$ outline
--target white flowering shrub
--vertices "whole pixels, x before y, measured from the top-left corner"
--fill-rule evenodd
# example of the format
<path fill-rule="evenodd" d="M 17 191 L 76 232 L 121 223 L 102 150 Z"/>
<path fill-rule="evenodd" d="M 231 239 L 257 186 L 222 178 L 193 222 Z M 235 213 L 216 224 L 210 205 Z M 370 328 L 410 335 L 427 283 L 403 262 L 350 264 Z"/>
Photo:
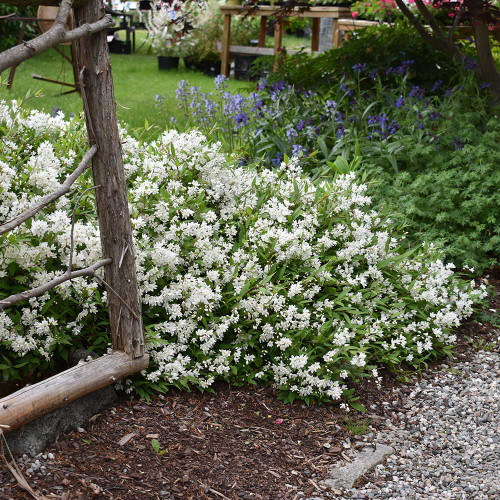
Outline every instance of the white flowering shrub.
<path fill-rule="evenodd" d="M 239 383 L 271 382 L 281 389 L 283 398 L 334 399 L 353 396 L 348 382 L 364 376 L 377 377 L 377 366 L 395 367 L 404 361 L 416 366 L 428 358 L 449 353 L 455 339 L 453 329 L 472 312 L 473 306 L 486 292 L 457 277 L 449 265 L 445 266 L 430 247 L 408 250 L 392 224 L 371 209 L 365 185 L 357 183 L 353 173 L 328 180 L 313 181 L 303 175 L 296 159 L 282 164 L 276 172 L 236 166 L 198 131 L 183 134 L 167 130 L 158 140 L 142 144 L 123 132 L 125 169 L 127 174 L 138 270 L 151 366 L 133 386 L 142 394 L 152 389 L 165 390 L 168 386 L 210 388 L 218 378 Z M 0 366 L 9 377 L 26 361 L 28 369 L 42 368 L 66 355 L 70 349 L 84 345 L 105 352 L 108 341 L 104 290 L 92 280 L 80 278 L 67 283 L 44 296 L 0 314 Z M 32 112 L 28 114 L 3 103 L 0 107 L 0 222 L 5 222 L 43 194 L 55 188 L 77 164 L 85 150 L 85 135 L 79 122 Z M 0 297 L 43 281 L 65 270 L 69 249 L 70 218 L 75 196 L 61 199 L 56 204 L 0 240 Z M 93 205 L 88 199 L 77 216 L 75 267 L 89 265 L 102 256 Z M 77 182 L 79 191 L 90 185 L 90 172 Z"/>

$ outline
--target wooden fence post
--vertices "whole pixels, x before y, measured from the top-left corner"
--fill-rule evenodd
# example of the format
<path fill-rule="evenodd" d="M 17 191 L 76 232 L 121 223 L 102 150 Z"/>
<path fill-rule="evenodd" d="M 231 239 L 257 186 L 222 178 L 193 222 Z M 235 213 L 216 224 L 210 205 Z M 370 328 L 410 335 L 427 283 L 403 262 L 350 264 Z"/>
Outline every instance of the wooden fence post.
<path fill-rule="evenodd" d="M 145 352 L 143 325 L 141 315 L 141 308 L 135 264 L 135 256 L 120 138 L 118 129 L 113 82 L 106 35 L 106 30 L 78 40 L 78 55 L 85 115 L 90 145 L 96 144 L 99 148 L 92 161 L 92 168 L 95 186 L 99 186 L 95 194 L 103 255 L 114 260 L 105 270 L 105 279 L 108 285 L 107 294 L 113 349 L 117 351 L 123 351 L 133 358 L 142 357 Z M 95 22 L 104 16 L 104 5 L 102 0 L 89 0 L 87 4 L 75 10 L 76 25 Z M 116 290 L 129 307 L 124 306 L 120 299 L 112 290 Z"/>
<path fill-rule="evenodd" d="M 62 0 L 55 24 L 61 25 L 63 30 L 54 30 L 46 36 L 36 37 L 34 45 L 0 53 L 0 66 L 11 67 L 32 56 L 54 46 L 62 40 L 84 37 L 79 43 L 80 79 L 88 136 L 91 147 L 78 167 L 65 181 L 59 189 L 43 198 L 34 206 L 22 213 L 17 219 L 0 227 L 0 234 L 20 225 L 50 203 L 67 192 L 92 159 L 101 242 L 104 259 L 87 268 L 72 272 L 70 263 L 67 272 L 42 286 L 2 299 L 0 310 L 28 298 L 40 295 L 41 288 L 49 290 L 75 276 L 88 276 L 104 281 L 93 271 L 105 265 L 105 284 L 107 291 L 113 349 L 113 355 L 102 357 L 87 364 L 75 366 L 44 381 L 26 387 L 0 400 L 0 430 L 7 431 L 17 428 L 76 399 L 115 382 L 126 376 L 147 368 L 149 361 L 145 348 L 140 299 L 135 266 L 134 248 L 120 138 L 118 128 L 111 70 L 105 28 L 114 24 L 110 16 L 104 17 L 104 0 L 77 0 L 72 4 L 81 8 L 75 10 L 76 23 L 90 23 L 69 32 L 65 31 L 66 17 L 61 12 L 68 14 L 72 1 Z M 2 2 L 18 5 L 29 4 L 29 0 L 0 0 Z M 32 4 L 47 3 L 52 4 L 58 0 L 33 0 Z"/>

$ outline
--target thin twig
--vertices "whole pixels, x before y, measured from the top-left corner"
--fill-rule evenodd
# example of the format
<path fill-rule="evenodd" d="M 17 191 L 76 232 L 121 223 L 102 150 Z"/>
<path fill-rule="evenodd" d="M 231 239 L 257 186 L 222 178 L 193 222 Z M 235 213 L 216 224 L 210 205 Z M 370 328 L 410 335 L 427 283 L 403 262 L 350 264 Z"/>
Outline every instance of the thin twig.
<path fill-rule="evenodd" d="M 3 432 L 0 428 L 0 459 L 4 464 L 7 469 L 11 473 L 18 483 L 18 485 L 26 491 L 36 500 L 50 500 L 45 496 L 43 496 L 35 492 L 28 483 L 18 466 L 15 460 L 12 455 L 5 437 Z M 10 463 L 5 454 L 4 443 L 10 457 Z"/>
<path fill-rule="evenodd" d="M 232 500 L 228 498 L 228 497 L 214 489 L 210 487 L 209 490 L 212 493 L 226 500 Z"/>
<path fill-rule="evenodd" d="M 118 267 L 121 268 L 124 258 L 129 248 L 128 244 L 124 249 L 121 256 Z"/>
<path fill-rule="evenodd" d="M 448 37 L 448 41 L 451 42 L 452 42 L 452 36 L 454 31 L 458 25 L 461 19 L 462 10 L 460 9 L 455 17 L 454 22 L 450 29 L 449 28 Z"/>
<path fill-rule="evenodd" d="M 111 263 L 112 259 L 108 258 L 96 262 L 96 263 L 88 267 L 59 276 L 48 282 L 40 286 L 27 291 L 12 295 L 0 301 L 0 312 L 17 303 L 28 299 L 40 296 L 56 287 L 57 286 L 67 281 L 80 277 L 96 277 L 95 272 L 100 268 Z"/>
<path fill-rule="evenodd" d="M 0 235 L 1 235 L 15 228 L 33 216 L 42 209 L 52 202 L 69 192 L 70 188 L 76 180 L 88 167 L 91 160 L 97 151 L 97 148 L 94 144 L 85 155 L 76 169 L 69 175 L 58 189 L 42 198 L 26 211 L 20 214 L 10 221 L 0 226 Z"/>
<path fill-rule="evenodd" d="M 93 186 L 88 188 L 81 193 L 78 198 L 74 207 L 72 215 L 71 229 L 70 242 L 70 254 L 68 267 L 67 272 L 70 273 L 72 272 L 73 257 L 74 247 L 74 230 L 76 214 L 76 211 L 82 198 L 88 191 L 96 189 L 102 186 L 99 185 L 97 186 Z"/>
<path fill-rule="evenodd" d="M 112 293 L 116 295 L 119 300 L 127 307 L 131 313 L 138 321 L 140 320 L 137 314 L 127 302 L 120 296 L 118 292 L 111 287 L 105 280 L 98 275 L 94 273 L 93 277 L 95 278 L 108 288 Z"/>

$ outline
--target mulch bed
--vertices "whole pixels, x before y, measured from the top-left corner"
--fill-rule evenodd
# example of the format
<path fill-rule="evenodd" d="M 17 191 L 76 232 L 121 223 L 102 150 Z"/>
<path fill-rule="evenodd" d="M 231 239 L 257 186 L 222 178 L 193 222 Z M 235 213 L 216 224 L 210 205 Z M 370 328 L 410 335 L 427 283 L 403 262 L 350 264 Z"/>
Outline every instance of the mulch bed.
<path fill-rule="evenodd" d="M 49 497 L 67 500 L 100 499 L 129 500 L 171 499 L 292 500 L 322 494 L 320 483 L 329 466 L 345 458 L 346 449 L 356 444 L 358 438 L 349 432 L 354 420 L 365 420 L 375 428 L 392 415 L 392 408 L 400 406 L 392 389 L 400 382 L 389 373 L 383 373 L 384 380 L 380 391 L 368 382 L 358 388 L 362 403 L 368 408 L 367 414 L 347 414 L 336 405 L 307 406 L 300 402 L 287 406 L 277 399 L 276 391 L 268 387 L 236 387 L 219 383 L 216 395 L 174 391 L 152 398 L 150 402 L 128 398 L 89 421 L 84 430 L 63 436 L 45 453 L 54 453 L 55 460 L 39 459 L 45 467 L 45 475 L 38 471 L 26 476 L 31 487 Z M 497 338 L 500 333 L 488 320 L 488 310 L 475 322 L 471 321 L 460 327 L 457 355 L 462 360 L 472 351 L 467 336 L 475 339 L 475 348 Z M 6 471 L 0 470 L 0 500 L 31 498 Z M 489 283 L 500 293 L 500 268 L 488 276 Z M 500 294 L 490 303 L 490 308 L 500 311 Z M 152 445 L 153 439 L 158 441 L 160 449 L 155 451 Z M 400 395 L 410 391 L 405 386 Z"/>

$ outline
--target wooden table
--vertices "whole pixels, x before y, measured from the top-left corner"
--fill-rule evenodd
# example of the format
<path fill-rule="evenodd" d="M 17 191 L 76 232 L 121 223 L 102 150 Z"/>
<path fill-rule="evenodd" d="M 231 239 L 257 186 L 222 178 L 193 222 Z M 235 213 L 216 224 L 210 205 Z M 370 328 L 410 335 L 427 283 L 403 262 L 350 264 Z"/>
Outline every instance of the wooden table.
<path fill-rule="evenodd" d="M 351 10 L 347 7 L 311 7 L 310 9 L 300 12 L 299 8 L 294 8 L 287 17 L 297 16 L 298 17 L 305 17 L 313 19 L 312 30 L 312 42 L 311 47 L 312 51 L 319 51 L 320 18 L 333 18 L 332 46 L 336 48 L 340 46 L 340 31 L 338 27 L 339 18 L 346 18 L 351 17 Z M 221 64 L 221 73 L 227 77 L 229 74 L 229 64 L 231 41 L 231 19 L 233 15 L 240 15 L 249 11 L 239 6 L 224 5 L 219 8 L 223 14 L 224 22 L 224 30 L 222 43 Z M 263 48 L 265 45 L 265 40 L 267 24 L 267 19 L 278 11 L 281 7 L 263 6 L 252 11 L 251 15 L 257 16 L 261 17 L 259 34 L 258 47 Z M 278 63 L 279 54 L 282 48 L 282 22 L 276 22 L 274 30 L 274 69 L 276 70 Z"/>

